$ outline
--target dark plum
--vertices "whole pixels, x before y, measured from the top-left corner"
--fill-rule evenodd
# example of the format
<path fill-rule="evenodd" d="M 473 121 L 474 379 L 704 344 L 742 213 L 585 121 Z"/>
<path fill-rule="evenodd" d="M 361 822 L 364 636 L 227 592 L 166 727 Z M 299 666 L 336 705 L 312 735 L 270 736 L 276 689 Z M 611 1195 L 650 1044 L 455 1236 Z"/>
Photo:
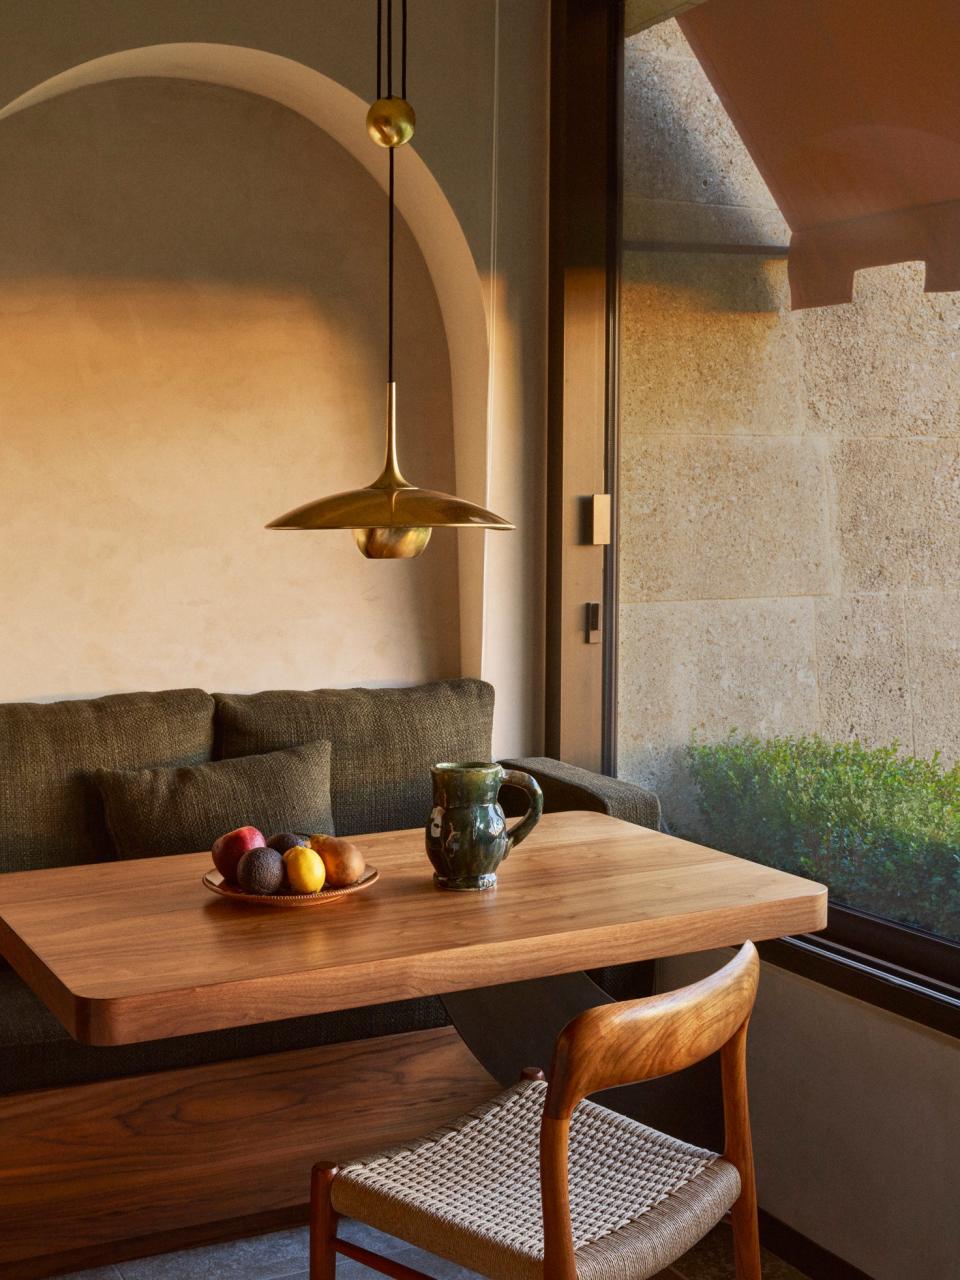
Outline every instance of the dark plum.
<path fill-rule="evenodd" d="M 309 846 L 309 840 L 308 836 L 287 832 L 283 832 L 272 836 L 266 841 L 267 847 L 275 850 L 282 855 L 291 848 L 301 845 Z"/>

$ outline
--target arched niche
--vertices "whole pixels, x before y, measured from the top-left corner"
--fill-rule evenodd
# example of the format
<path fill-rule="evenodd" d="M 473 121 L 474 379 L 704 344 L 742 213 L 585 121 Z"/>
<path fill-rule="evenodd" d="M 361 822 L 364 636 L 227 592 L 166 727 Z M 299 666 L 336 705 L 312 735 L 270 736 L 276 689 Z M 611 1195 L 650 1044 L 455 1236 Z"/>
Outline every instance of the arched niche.
<path fill-rule="evenodd" d="M 0 120 L 78 88 L 120 80 L 153 77 L 204 82 L 256 94 L 274 101 L 308 119 L 356 158 L 385 190 L 387 175 L 384 153 L 369 142 L 365 127 L 367 103 L 330 77 L 295 60 L 261 50 L 227 44 L 190 42 L 153 45 L 120 51 L 79 64 L 42 82 L 0 109 Z M 456 480 L 459 496 L 488 506 L 489 468 L 488 398 L 489 343 L 488 324 L 479 274 L 462 228 L 433 174 L 412 146 L 405 149 L 398 167 L 397 206 L 418 244 L 437 293 L 450 352 Z M 460 535 L 459 568 L 461 672 L 474 675 L 483 674 L 485 594 L 485 534 L 469 530 Z"/>

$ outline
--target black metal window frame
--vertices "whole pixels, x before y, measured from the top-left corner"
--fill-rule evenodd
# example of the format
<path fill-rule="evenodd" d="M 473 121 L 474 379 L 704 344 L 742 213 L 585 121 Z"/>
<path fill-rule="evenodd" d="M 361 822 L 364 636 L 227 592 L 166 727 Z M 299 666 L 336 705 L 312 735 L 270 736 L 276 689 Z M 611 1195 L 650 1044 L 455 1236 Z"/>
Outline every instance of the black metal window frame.
<path fill-rule="evenodd" d="M 759 945 L 762 958 L 778 966 L 934 1030 L 960 1039 L 960 944 L 925 931 L 909 927 L 848 906 L 830 904 L 827 928 L 820 933 L 773 940 Z"/>

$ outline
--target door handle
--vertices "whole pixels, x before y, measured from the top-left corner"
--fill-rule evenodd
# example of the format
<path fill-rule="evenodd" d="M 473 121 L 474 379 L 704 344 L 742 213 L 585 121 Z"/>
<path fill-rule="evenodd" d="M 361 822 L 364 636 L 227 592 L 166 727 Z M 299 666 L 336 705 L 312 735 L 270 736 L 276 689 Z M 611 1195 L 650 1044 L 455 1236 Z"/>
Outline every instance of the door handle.
<path fill-rule="evenodd" d="M 589 602 L 585 605 L 586 627 L 586 644 L 597 644 L 601 643 L 602 619 L 602 613 L 601 604 L 597 602 Z"/>

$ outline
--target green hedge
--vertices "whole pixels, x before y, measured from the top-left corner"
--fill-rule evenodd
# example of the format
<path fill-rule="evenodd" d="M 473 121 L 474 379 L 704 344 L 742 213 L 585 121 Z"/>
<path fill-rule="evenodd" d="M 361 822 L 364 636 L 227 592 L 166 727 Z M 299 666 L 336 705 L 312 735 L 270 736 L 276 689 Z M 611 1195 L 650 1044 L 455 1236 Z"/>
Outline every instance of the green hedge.
<path fill-rule="evenodd" d="M 936 755 L 931 761 L 900 755 L 898 745 L 869 749 L 857 742 L 833 743 L 816 736 L 761 738 L 733 734 L 724 742 L 709 745 L 693 742 L 688 755 L 700 796 L 707 841 L 716 847 L 826 883 L 837 901 L 960 940 L 960 764 L 946 769 Z"/>

